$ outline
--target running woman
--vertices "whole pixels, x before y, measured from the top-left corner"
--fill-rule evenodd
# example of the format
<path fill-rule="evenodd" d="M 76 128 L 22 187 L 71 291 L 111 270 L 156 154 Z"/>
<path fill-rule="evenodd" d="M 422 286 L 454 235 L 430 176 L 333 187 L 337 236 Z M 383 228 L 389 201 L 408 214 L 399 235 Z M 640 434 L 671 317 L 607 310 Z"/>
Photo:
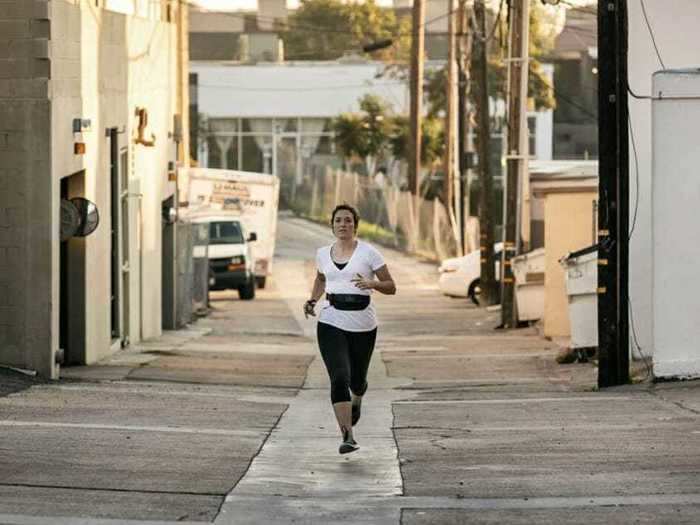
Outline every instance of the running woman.
<path fill-rule="evenodd" d="M 353 436 L 353 427 L 360 418 L 362 397 L 368 389 L 367 374 L 377 335 L 377 317 L 371 298 L 372 289 L 387 295 L 396 294 L 396 287 L 382 256 L 372 245 L 356 239 L 360 219 L 356 210 L 351 206 L 343 204 L 336 207 L 332 213 L 331 224 L 336 240 L 333 244 L 319 249 L 316 256 L 317 272 L 310 298 L 304 305 L 305 316 L 315 316 L 315 306 L 325 292 L 327 300 L 322 303 L 317 328 L 318 344 L 331 382 L 331 400 L 342 437 L 339 453 L 344 454 L 356 451 L 359 447 Z"/>

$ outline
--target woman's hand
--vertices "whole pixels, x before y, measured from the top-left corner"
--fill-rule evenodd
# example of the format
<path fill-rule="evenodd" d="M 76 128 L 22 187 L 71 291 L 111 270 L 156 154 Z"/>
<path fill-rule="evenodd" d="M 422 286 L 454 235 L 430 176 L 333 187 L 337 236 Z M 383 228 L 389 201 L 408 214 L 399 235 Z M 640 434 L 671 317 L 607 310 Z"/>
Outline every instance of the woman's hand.
<path fill-rule="evenodd" d="M 370 290 L 375 288 L 376 281 L 372 279 L 365 279 L 361 274 L 357 273 L 350 281 L 355 284 L 356 287 L 362 290 Z"/>
<path fill-rule="evenodd" d="M 317 302 L 312 299 L 305 302 L 303 308 L 304 313 L 306 320 L 310 316 L 315 316 L 315 310 L 314 310 Z"/>

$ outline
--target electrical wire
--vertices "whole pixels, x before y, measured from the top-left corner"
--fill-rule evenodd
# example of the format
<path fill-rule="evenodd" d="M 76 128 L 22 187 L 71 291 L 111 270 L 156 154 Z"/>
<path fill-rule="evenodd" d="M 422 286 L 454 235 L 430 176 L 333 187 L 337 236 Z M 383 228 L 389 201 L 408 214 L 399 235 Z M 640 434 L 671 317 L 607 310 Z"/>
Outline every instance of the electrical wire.
<path fill-rule="evenodd" d="M 628 111 L 628 123 L 635 166 L 635 203 L 632 224 L 628 236 L 628 243 L 631 240 L 635 230 L 638 214 L 640 194 L 639 160 L 631 117 Z M 652 368 L 649 357 L 645 355 L 641 346 L 638 341 L 634 319 L 634 313 L 631 299 L 629 295 L 629 290 L 626 295 L 629 310 L 628 314 L 631 328 L 632 328 L 633 347 L 637 352 L 644 363 L 646 370 L 645 380 L 652 376 Z M 631 91 L 628 86 L 628 91 Z"/>
<path fill-rule="evenodd" d="M 640 0 L 641 9 L 652 41 L 654 49 L 655 49 L 658 60 L 663 69 L 667 69 L 663 61 L 658 48 L 653 31 L 648 18 L 645 5 L 644 0 Z"/>
<path fill-rule="evenodd" d="M 560 99 L 572 106 L 577 108 L 584 114 L 589 117 L 596 122 L 598 121 L 598 116 L 589 111 L 587 108 L 575 102 L 571 99 L 556 90 L 553 86 L 537 75 L 532 76 L 543 85 L 549 89 L 550 89 L 557 99 Z"/>
<path fill-rule="evenodd" d="M 472 21 L 472 35 L 484 42 L 488 42 L 493 39 L 497 30 L 500 26 L 501 19 L 504 5 L 506 2 L 506 0 L 501 0 L 499 5 L 499 9 L 496 17 L 493 23 L 492 29 L 490 35 L 486 36 L 479 33 L 476 29 L 476 24 L 474 18 L 474 11 L 470 9 L 470 17 Z M 463 36 L 463 33 L 457 33 L 456 36 Z"/>
<path fill-rule="evenodd" d="M 633 349 L 636 349 L 639 356 L 645 365 L 646 373 L 645 379 L 652 377 L 652 369 L 651 358 L 644 353 L 641 346 L 638 341 L 634 319 L 634 314 L 632 302 L 628 292 L 626 295 L 629 313 L 630 326 L 632 329 L 632 333 Z"/>
<path fill-rule="evenodd" d="M 635 187 L 636 191 L 634 212 L 632 224 L 628 236 L 628 242 L 630 241 L 634 232 L 636 224 L 639 204 L 639 161 L 631 118 L 628 110 L 628 122 L 632 147 L 634 156 L 635 168 Z"/>
<path fill-rule="evenodd" d="M 647 95 L 639 95 L 634 92 L 628 85 L 627 89 L 629 94 L 634 98 L 636 99 L 643 100 L 650 100 L 654 97 Z"/>

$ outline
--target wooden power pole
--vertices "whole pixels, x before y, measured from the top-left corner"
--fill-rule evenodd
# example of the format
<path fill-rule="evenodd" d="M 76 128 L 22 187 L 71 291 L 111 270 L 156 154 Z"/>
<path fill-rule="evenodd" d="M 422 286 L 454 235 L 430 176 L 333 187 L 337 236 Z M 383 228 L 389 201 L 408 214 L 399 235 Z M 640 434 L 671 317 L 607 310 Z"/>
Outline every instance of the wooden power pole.
<path fill-rule="evenodd" d="M 494 239 L 493 183 L 490 165 L 490 129 L 487 64 L 486 11 L 484 0 L 474 0 L 474 26 L 472 30 L 472 52 L 471 61 L 472 77 L 471 90 L 475 110 L 477 131 L 476 140 L 478 159 L 478 173 L 480 190 L 479 207 L 481 278 L 482 299 L 486 305 L 496 304 L 498 300 L 498 289 L 495 277 L 494 258 Z"/>
<path fill-rule="evenodd" d="M 421 128 L 422 112 L 424 56 L 424 36 L 425 0 L 414 0 L 413 4 L 411 65 L 410 76 L 410 119 L 409 160 L 408 171 L 410 192 L 415 196 L 419 195 L 418 189 L 421 167 L 422 132 Z"/>
<path fill-rule="evenodd" d="M 599 197 L 598 268 L 598 312 L 599 358 L 598 386 L 605 387 L 629 383 L 628 269 L 629 159 L 628 131 L 627 22 L 627 0 L 598 0 L 598 25 L 599 73 L 598 77 L 599 133 Z"/>
<path fill-rule="evenodd" d="M 455 180 L 456 128 L 456 84 L 457 80 L 456 61 L 456 49 L 455 26 L 456 13 L 454 11 L 455 0 L 448 0 L 448 55 L 446 67 L 446 97 L 445 138 L 444 173 L 443 188 L 446 210 L 449 217 L 454 217 L 455 204 L 454 191 Z"/>
<path fill-rule="evenodd" d="M 527 121 L 527 101 L 528 67 L 529 56 L 528 52 L 529 0 L 510 0 L 510 12 L 508 74 L 508 137 L 506 191 L 502 280 L 502 327 L 514 329 L 517 325 L 517 308 L 515 298 L 515 285 L 511 259 L 519 252 L 522 232 L 522 194 L 524 179 L 527 175 L 527 164 L 529 157 L 529 147 Z"/>
<path fill-rule="evenodd" d="M 457 157 L 458 171 L 460 179 L 459 190 L 459 215 L 460 237 L 462 253 L 467 253 L 466 230 L 466 221 L 470 214 L 469 201 L 469 176 L 473 163 L 473 155 L 470 132 L 471 126 L 471 120 L 469 108 L 470 86 L 470 48 L 471 44 L 468 31 L 466 0 L 458 0 L 458 6 L 456 27 L 458 78 L 458 136 Z"/>

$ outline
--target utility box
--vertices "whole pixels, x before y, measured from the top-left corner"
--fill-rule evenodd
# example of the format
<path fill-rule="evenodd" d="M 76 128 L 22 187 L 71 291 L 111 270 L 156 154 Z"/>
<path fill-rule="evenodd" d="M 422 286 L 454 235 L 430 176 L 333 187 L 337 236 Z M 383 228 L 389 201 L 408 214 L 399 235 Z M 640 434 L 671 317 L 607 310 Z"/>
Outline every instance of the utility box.
<path fill-rule="evenodd" d="M 545 280 L 545 248 L 540 248 L 513 258 L 511 263 L 515 279 L 515 288 L 518 317 L 519 321 L 535 321 L 540 319 L 544 316 Z"/>
<path fill-rule="evenodd" d="M 653 353 L 654 373 L 655 377 L 682 378 L 700 377 L 700 367 L 698 307 L 700 303 L 700 244 L 698 236 L 698 203 L 700 199 L 700 150 L 698 141 L 700 120 L 700 68 L 678 70 L 667 70 L 654 73 L 652 80 L 652 256 Z"/>
<path fill-rule="evenodd" d="M 597 283 L 598 279 L 597 268 L 598 255 L 597 244 L 569 254 L 559 261 L 565 269 L 569 314 L 571 329 L 571 348 L 576 350 L 591 349 L 598 347 L 598 319 L 597 296 Z"/>

